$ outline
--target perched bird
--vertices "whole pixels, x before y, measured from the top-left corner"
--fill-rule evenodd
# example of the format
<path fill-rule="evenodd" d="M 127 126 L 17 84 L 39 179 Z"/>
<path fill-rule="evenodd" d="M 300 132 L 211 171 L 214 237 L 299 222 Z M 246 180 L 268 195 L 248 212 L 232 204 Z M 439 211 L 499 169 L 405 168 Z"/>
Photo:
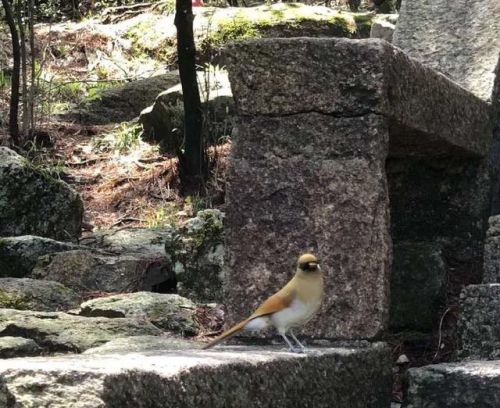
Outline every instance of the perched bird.
<path fill-rule="evenodd" d="M 283 338 L 292 352 L 304 352 L 305 348 L 293 334 L 292 329 L 304 325 L 313 317 L 320 307 L 323 295 L 323 276 L 318 260 L 314 255 L 306 253 L 299 257 L 295 275 L 284 287 L 261 304 L 251 316 L 237 324 L 223 333 L 211 342 L 202 348 L 206 349 L 212 347 L 229 337 L 234 335 L 243 329 L 251 331 L 262 330 L 270 326 L 274 327 Z M 295 347 L 286 336 L 288 332 L 299 348 Z"/>

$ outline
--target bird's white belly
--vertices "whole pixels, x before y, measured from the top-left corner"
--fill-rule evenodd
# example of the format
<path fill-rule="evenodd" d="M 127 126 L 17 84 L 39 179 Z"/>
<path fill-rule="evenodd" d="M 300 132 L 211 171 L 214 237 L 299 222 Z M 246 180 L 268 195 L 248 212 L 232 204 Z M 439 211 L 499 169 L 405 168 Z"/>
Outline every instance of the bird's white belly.
<path fill-rule="evenodd" d="M 271 323 L 280 333 L 284 333 L 294 327 L 303 325 L 309 321 L 312 318 L 319 308 L 320 302 L 305 303 L 295 298 L 288 307 L 278 312 L 274 313 L 271 317 Z"/>

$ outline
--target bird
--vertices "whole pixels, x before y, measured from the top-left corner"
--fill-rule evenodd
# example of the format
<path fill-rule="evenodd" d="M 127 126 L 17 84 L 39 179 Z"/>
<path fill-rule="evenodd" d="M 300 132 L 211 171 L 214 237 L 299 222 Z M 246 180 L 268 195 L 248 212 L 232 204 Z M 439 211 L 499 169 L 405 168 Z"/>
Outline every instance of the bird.
<path fill-rule="evenodd" d="M 323 275 L 318 259 L 312 253 L 304 253 L 298 259 L 295 275 L 285 286 L 262 303 L 249 317 L 230 328 L 202 348 L 208 349 L 243 330 L 250 331 L 262 330 L 270 326 L 274 327 L 285 342 L 291 352 L 304 353 L 306 349 L 295 336 L 292 329 L 306 324 L 317 312 L 321 305 L 324 290 Z M 295 347 L 286 336 L 288 332 L 297 345 Z"/>

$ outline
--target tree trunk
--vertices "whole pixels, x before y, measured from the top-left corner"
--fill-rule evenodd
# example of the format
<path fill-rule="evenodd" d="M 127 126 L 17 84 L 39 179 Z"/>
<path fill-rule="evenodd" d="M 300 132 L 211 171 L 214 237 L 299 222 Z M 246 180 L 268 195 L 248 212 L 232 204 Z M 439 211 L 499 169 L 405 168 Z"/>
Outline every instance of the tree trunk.
<path fill-rule="evenodd" d="M 26 33 L 23 18 L 23 6 L 22 1 L 18 0 L 16 9 L 17 19 L 17 24 L 20 40 L 21 62 L 21 86 L 22 90 L 21 95 L 22 119 L 21 123 L 22 127 L 20 142 L 24 143 L 27 139 L 29 127 L 28 98 L 28 90 L 27 67 Z"/>
<path fill-rule="evenodd" d="M 176 0 L 176 6 L 175 25 L 177 29 L 177 46 L 179 71 L 183 94 L 184 110 L 184 152 L 180 153 L 179 158 L 181 183 L 185 189 L 189 185 L 194 188 L 201 187 L 206 166 L 205 153 L 202 136 L 203 120 L 201 104 L 196 72 L 195 58 L 196 54 L 193 31 L 193 21 L 192 4 L 191 0 Z"/>
<path fill-rule="evenodd" d="M 6 21 L 10 29 L 13 55 L 13 68 L 11 80 L 11 93 L 9 119 L 9 131 L 15 145 L 19 145 L 19 132 L 18 119 L 19 97 L 20 75 L 20 49 L 19 38 L 15 20 L 9 0 L 2 0 L 2 4 L 4 8 Z"/>
<path fill-rule="evenodd" d="M 35 10 L 33 0 L 28 0 L 28 11 L 29 31 L 30 51 L 31 61 L 30 59 L 31 67 L 31 77 L 29 95 L 28 99 L 29 113 L 29 128 L 31 133 L 34 133 L 35 127 L 35 115 L 34 111 L 35 101 L 34 103 L 35 95 L 36 69 L 35 46 L 34 20 L 35 16 Z"/>

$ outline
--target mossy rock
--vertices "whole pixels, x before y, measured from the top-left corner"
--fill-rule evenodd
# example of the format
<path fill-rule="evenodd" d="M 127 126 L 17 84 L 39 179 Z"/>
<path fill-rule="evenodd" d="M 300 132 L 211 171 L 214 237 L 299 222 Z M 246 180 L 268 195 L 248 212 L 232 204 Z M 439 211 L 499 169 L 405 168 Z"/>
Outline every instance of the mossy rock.
<path fill-rule="evenodd" d="M 16 278 L 0 278 L 0 308 L 23 310 L 52 311 L 67 310 L 77 307 L 80 302 L 80 296 L 72 290 L 59 283 L 50 281 L 42 281 L 25 278 L 20 279 Z"/>
<path fill-rule="evenodd" d="M 277 4 L 239 9 L 225 13 L 215 13 L 211 22 L 211 28 L 201 40 L 198 49 L 200 62 L 209 61 L 224 65 L 224 60 L 220 53 L 225 45 L 231 42 L 260 38 L 301 37 L 331 37 L 364 38 L 369 37 L 371 23 L 374 13 L 349 13 L 336 11 L 326 7 L 318 6 L 309 6 L 298 3 L 279 3 Z"/>
<path fill-rule="evenodd" d="M 136 292 L 116 295 L 89 300 L 81 305 L 80 315 L 96 317 L 98 316 L 114 318 L 119 317 L 140 318 L 144 318 L 148 320 L 157 327 L 161 329 L 179 334 L 190 336 L 198 333 L 198 327 L 194 319 L 196 307 L 190 300 L 175 294 L 164 294 L 148 292 Z"/>
<path fill-rule="evenodd" d="M 222 286 L 224 278 L 223 273 L 224 252 L 223 237 L 223 220 L 224 214 L 218 210 L 209 209 L 198 212 L 197 216 L 189 220 L 174 234 L 165 243 L 165 250 L 171 266 L 176 275 L 178 293 L 191 299 L 203 302 L 223 302 Z"/>

